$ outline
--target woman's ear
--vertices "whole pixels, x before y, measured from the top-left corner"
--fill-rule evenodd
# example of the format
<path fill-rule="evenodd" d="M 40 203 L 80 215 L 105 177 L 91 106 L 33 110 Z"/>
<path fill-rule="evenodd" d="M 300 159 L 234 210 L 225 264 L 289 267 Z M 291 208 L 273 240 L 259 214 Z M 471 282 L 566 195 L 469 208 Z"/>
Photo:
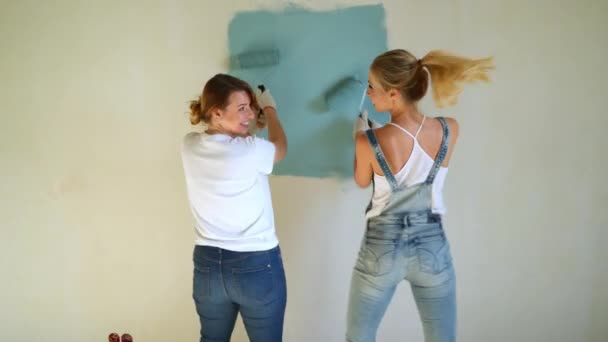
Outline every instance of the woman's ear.
<path fill-rule="evenodd" d="M 391 88 L 388 92 L 389 97 L 392 99 L 396 99 L 399 95 L 398 91 L 394 88 Z"/>
<path fill-rule="evenodd" d="M 210 111 L 211 117 L 211 119 L 219 120 L 220 119 L 223 117 L 223 113 L 221 109 L 217 107 L 213 107 Z"/>

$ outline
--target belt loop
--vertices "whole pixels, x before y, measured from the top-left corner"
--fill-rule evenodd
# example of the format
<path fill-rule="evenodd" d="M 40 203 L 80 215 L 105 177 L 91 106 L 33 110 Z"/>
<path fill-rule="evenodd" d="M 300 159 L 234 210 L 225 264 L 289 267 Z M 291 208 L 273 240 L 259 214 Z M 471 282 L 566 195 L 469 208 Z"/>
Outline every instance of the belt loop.
<path fill-rule="evenodd" d="M 429 223 L 441 223 L 441 216 L 439 214 L 433 213 L 431 212 L 429 216 Z"/>

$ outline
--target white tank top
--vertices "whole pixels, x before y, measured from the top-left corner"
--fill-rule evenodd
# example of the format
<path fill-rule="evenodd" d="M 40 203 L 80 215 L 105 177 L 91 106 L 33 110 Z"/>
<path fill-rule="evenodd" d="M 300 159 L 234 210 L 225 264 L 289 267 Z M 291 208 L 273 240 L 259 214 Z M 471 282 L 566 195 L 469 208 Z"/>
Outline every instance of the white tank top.
<path fill-rule="evenodd" d="M 395 123 L 388 123 L 398 128 L 408 135 L 413 139 L 413 148 L 410 157 L 406 163 L 394 176 L 398 186 L 410 186 L 424 182 L 427 178 L 430 171 L 434 163 L 434 159 L 426 153 L 420 145 L 417 139 L 426 118 L 425 116 L 415 135 Z M 391 189 L 386 177 L 374 173 L 374 192 L 372 197 L 371 208 L 366 214 L 366 218 L 370 218 L 379 215 L 390 199 Z M 441 166 L 437 173 L 432 186 L 432 212 L 443 215 L 447 212 L 443 201 L 442 191 L 446 176 L 449 168 Z"/>

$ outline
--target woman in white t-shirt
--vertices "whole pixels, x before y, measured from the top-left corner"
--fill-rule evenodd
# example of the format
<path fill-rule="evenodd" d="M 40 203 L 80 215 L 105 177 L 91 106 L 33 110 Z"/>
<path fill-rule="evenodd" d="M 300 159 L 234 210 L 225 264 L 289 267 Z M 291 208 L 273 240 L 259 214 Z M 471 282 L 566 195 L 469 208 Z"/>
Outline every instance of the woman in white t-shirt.
<path fill-rule="evenodd" d="M 204 122 L 204 132 L 189 132 L 183 139 L 182 158 L 190 207 L 194 217 L 196 238 L 193 258 L 194 264 L 193 297 L 201 326 L 200 341 L 229 341 L 239 311 L 251 342 L 281 342 L 286 302 L 286 283 L 279 245 L 275 231 L 273 211 L 268 179 L 274 164 L 284 158 L 287 148 L 287 141 L 276 112 L 276 105 L 269 91 L 261 85 L 257 97 L 246 82 L 227 74 L 217 74 L 206 83 L 200 97 L 190 103 L 190 121 L 194 126 Z M 268 140 L 256 137 L 249 132 L 254 123 L 259 128 L 268 127 Z"/>

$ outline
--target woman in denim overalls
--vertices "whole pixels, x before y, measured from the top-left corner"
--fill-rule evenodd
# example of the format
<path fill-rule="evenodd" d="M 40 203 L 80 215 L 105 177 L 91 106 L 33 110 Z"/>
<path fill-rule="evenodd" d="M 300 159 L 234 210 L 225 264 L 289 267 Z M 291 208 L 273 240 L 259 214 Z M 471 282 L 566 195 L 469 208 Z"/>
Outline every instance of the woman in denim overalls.
<path fill-rule="evenodd" d="M 374 186 L 373 197 L 366 211 L 367 227 L 352 276 L 348 312 L 346 340 L 350 342 L 373 342 L 382 318 L 398 284 L 404 279 L 410 283 L 423 326 L 425 341 L 456 341 L 456 305 L 455 274 L 448 242 L 442 225 L 442 216 L 445 212 L 441 191 L 447 172 L 448 163 L 458 136 L 458 123 L 452 118 L 428 118 L 418 110 L 417 103 L 426 93 L 431 77 L 434 99 L 439 107 L 454 104 L 464 82 L 488 80 L 487 72 L 493 68 L 491 58 L 471 59 L 454 56 L 441 51 L 432 51 L 420 60 L 405 50 L 392 50 L 377 56 L 370 67 L 368 95 L 377 112 L 390 112 L 391 122 L 381 128 L 367 120 L 367 113 L 363 112 L 359 117 L 355 126 L 355 154 L 354 179 L 360 187 Z"/>

